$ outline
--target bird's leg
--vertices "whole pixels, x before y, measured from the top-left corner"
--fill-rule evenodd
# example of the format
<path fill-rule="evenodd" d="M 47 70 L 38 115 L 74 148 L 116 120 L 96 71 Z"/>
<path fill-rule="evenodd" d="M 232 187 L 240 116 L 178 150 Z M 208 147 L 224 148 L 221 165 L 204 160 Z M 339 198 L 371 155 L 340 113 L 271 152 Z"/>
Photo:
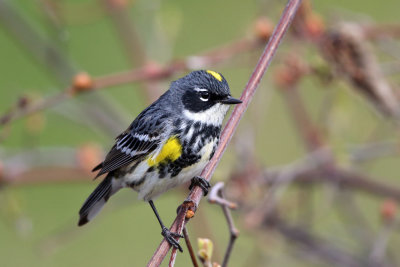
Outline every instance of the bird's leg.
<path fill-rule="evenodd" d="M 177 237 L 184 238 L 184 236 L 178 233 L 172 232 L 166 227 L 165 226 L 162 221 L 152 200 L 150 200 L 149 203 L 155 214 L 157 218 L 162 229 L 162 230 L 161 234 L 163 235 L 170 245 L 177 249 L 181 252 L 183 252 L 183 250 L 179 243 L 174 237 Z"/>
<path fill-rule="evenodd" d="M 205 197 L 207 195 L 209 190 L 211 187 L 210 183 L 204 178 L 199 176 L 196 176 L 191 179 L 191 183 L 189 187 L 189 191 L 190 190 L 195 186 L 200 186 L 203 191 Z"/>

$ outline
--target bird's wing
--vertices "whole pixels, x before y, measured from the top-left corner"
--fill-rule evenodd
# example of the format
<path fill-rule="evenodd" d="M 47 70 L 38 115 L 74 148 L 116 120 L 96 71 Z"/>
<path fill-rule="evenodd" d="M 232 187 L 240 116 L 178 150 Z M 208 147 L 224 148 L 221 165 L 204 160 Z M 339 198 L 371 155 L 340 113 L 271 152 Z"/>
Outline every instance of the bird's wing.
<path fill-rule="evenodd" d="M 104 161 L 94 168 L 93 171 L 101 170 L 96 177 L 108 172 L 110 172 L 129 164 L 148 155 L 157 148 L 167 133 L 166 131 L 169 127 L 167 126 L 169 122 L 167 114 L 159 115 L 163 112 L 158 112 L 150 107 L 141 113 L 132 123 L 129 128 L 116 138 L 116 142 L 106 157 Z"/>

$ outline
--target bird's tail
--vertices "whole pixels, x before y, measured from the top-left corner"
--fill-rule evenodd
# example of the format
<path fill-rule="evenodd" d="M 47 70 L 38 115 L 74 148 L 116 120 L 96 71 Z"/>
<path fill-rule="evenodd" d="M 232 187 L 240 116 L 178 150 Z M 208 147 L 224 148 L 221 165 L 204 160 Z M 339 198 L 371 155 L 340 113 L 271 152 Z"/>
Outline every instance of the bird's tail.
<path fill-rule="evenodd" d="M 107 176 L 97 187 L 90 195 L 84 203 L 79 212 L 80 218 L 77 226 L 81 226 L 92 220 L 98 213 L 100 211 L 111 195 L 117 191 L 117 189 L 113 189 L 112 182 L 113 178 L 111 176 Z"/>

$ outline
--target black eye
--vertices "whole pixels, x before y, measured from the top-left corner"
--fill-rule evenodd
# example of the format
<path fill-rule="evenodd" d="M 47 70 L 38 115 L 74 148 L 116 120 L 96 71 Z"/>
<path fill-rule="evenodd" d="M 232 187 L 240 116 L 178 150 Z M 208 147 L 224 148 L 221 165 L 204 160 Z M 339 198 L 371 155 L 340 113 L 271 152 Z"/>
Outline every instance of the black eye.
<path fill-rule="evenodd" d="M 209 92 L 204 91 L 200 93 L 200 99 L 203 101 L 208 101 L 210 97 L 210 96 Z"/>

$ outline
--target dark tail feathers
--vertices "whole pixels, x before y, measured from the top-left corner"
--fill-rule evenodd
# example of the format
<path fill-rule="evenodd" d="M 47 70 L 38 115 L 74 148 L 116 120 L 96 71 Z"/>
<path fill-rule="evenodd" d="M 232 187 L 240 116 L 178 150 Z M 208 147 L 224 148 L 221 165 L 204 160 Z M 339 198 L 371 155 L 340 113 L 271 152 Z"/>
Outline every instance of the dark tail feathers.
<path fill-rule="evenodd" d="M 94 218 L 102 208 L 111 195 L 112 189 L 112 177 L 107 176 L 97 187 L 86 200 L 79 212 L 80 218 L 77 226 L 82 226 Z"/>

